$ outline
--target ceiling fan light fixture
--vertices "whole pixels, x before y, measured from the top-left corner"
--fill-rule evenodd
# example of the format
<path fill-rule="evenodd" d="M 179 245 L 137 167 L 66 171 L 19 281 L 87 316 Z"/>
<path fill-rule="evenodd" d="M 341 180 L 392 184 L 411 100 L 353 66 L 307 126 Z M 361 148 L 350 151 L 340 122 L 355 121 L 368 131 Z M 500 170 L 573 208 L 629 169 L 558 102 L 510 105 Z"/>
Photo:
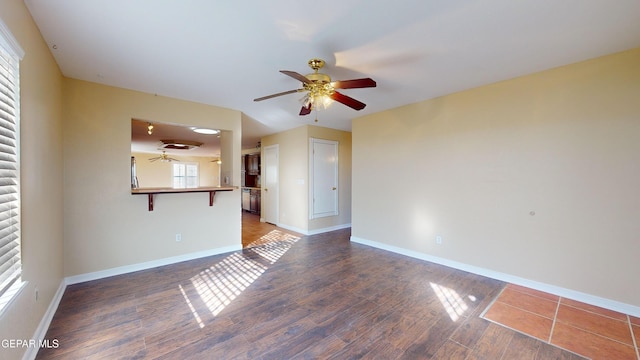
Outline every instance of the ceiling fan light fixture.
<path fill-rule="evenodd" d="M 305 107 L 317 110 L 325 109 L 329 107 L 333 102 L 331 97 L 335 92 L 335 90 L 331 83 L 329 78 L 329 82 L 312 82 L 308 84 L 304 84 L 304 88 L 309 92 L 302 98 L 303 106 Z"/>
<path fill-rule="evenodd" d="M 334 102 L 327 94 L 312 95 L 308 93 L 300 100 L 304 107 L 316 110 L 321 110 L 326 109 Z"/>
<path fill-rule="evenodd" d="M 326 108 L 330 106 L 333 102 L 333 100 L 327 95 L 323 95 L 320 99 L 316 98 L 316 102 L 321 102 L 323 107 Z"/>

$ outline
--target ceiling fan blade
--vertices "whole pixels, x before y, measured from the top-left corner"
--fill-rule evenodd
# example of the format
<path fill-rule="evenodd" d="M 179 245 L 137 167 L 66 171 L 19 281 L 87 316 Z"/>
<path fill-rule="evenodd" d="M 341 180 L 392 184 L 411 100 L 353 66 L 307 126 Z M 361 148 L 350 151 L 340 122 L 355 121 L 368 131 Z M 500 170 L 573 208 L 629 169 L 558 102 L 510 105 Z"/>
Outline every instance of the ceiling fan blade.
<path fill-rule="evenodd" d="M 302 89 L 297 89 L 295 90 L 291 90 L 283 92 L 270 95 L 254 99 L 255 102 L 260 101 L 276 97 L 280 96 L 294 93 L 299 92 L 304 90 Z"/>
<path fill-rule="evenodd" d="M 361 78 L 363 79 L 358 79 L 338 81 L 333 82 L 333 87 L 336 89 L 344 89 L 359 88 L 376 87 L 376 83 L 373 79 L 369 78 Z"/>
<path fill-rule="evenodd" d="M 356 110 L 361 110 L 367 105 L 355 99 L 340 93 L 336 91 L 329 97 L 335 101 L 339 102 Z"/>
<path fill-rule="evenodd" d="M 305 76 L 293 71 L 281 70 L 280 71 L 280 72 L 291 77 L 300 81 L 304 83 L 311 83 L 311 81 L 305 77 Z"/>
<path fill-rule="evenodd" d="M 303 106 L 302 107 L 299 114 L 301 116 L 307 115 L 311 113 L 312 109 L 312 104 L 309 104 L 307 107 Z"/>

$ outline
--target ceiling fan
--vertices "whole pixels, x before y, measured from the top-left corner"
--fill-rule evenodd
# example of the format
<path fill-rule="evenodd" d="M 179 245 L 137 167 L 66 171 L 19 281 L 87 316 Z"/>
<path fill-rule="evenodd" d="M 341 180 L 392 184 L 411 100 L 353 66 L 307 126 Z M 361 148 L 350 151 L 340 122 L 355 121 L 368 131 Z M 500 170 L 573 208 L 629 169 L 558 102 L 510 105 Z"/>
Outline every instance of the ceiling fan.
<path fill-rule="evenodd" d="M 175 161 L 179 162 L 179 160 L 168 156 L 165 151 L 162 151 L 162 153 L 160 156 L 147 159 L 151 162 L 154 162 L 158 160 L 159 160 L 162 162 L 170 162 Z"/>
<path fill-rule="evenodd" d="M 325 108 L 331 103 L 331 100 L 339 102 L 356 110 L 361 110 L 367 105 L 355 99 L 336 91 L 336 89 L 346 89 L 359 88 L 376 87 L 376 82 L 370 78 L 365 78 L 332 82 L 330 76 L 318 72 L 325 64 L 325 60 L 315 58 L 308 61 L 309 67 L 315 71 L 312 74 L 302 75 L 294 71 L 282 70 L 280 72 L 302 82 L 302 88 L 274 94 L 254 99 L 254 101 L 260 101 L 284 95 L 300 92 L 308 92 L 302 100 L 303 104 L 299 115 L 307 115 L 311 113 L 312 109 Z"/>

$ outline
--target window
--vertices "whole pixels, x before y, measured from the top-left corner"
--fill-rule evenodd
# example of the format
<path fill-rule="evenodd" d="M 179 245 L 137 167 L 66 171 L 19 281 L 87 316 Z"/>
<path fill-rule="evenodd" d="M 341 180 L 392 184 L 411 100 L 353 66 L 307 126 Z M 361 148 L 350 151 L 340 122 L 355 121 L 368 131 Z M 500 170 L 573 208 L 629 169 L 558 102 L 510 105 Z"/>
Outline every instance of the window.
<path fill-rule="evenodd" d="M 196 188 L 199 186 L 198 163 L 174 163 L 173 166 L 173 188 Z"/>
<path fill-rule="evenodd" d="M 19 98 L 19 62 L 24 54 L 4 23 L 0 19 L 0 313 L 21 287 L 21 259 L 20 230 L 19 221 L 20 217 L 19 160 L 19 111 L 20 107 Z"/>

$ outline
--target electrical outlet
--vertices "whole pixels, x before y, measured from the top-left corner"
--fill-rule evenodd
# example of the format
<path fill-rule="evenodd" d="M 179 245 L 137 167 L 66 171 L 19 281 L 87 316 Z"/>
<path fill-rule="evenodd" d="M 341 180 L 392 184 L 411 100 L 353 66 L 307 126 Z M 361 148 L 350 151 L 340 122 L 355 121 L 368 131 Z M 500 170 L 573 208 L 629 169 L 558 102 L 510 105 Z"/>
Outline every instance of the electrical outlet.
<path fill-rule="evenodd" d="M 435 238 L 435 241 L 437 245 L 441 245 L 442 243 L 442 237 L 439 235 L 438 234 Z"/>
<path fill-rule="evenodd" d="M 177 242 L 181 242 L 182 238 L 181 234 L 179 233 L 178 232 L 175 236 L 175 241 Z"/>

